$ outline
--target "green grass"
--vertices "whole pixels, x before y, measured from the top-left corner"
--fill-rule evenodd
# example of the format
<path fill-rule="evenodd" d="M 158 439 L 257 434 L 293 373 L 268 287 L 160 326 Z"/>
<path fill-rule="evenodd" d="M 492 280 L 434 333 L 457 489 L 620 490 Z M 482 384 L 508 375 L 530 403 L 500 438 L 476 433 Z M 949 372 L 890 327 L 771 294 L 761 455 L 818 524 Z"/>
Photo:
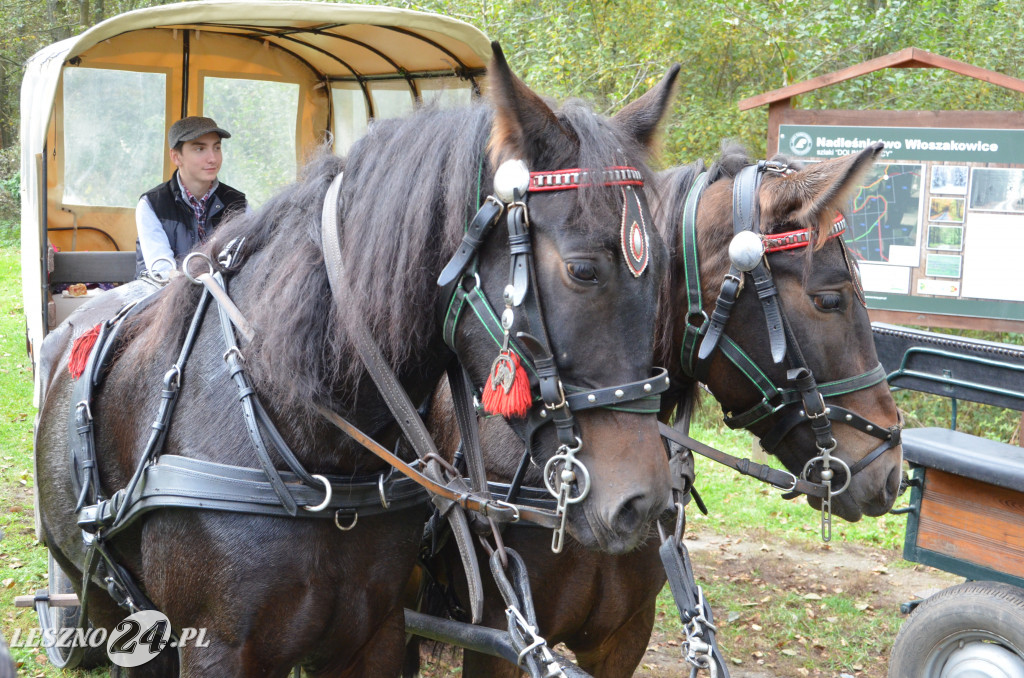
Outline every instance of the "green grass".
<path fill-rule="evenodd" d="M 0 530 L 5 535 L 0 543 L 0 629 L 8 640 L 19 627 L 24 632 L 35 625 L 34 615 L 27 610 L 14 608 L 13 600 L 16 595 L 33 593 L 37 588 L 45 587 L 46 551 L 35 543 L 31 489 L 32 485 L 32 428 L 35 412 L 32 406 L 32 381 L 31 364 L 25 350 L 25 325 L 21 290 L 20 261 L 17 245 L 17 230 L 0 224 L 0 508 Z M 35 660 L 37 653 L 13 647 L 12 654 L 17 662 L 23 662 L 22 674 L 37 675 L 29 670 L 39 666 Z"/>

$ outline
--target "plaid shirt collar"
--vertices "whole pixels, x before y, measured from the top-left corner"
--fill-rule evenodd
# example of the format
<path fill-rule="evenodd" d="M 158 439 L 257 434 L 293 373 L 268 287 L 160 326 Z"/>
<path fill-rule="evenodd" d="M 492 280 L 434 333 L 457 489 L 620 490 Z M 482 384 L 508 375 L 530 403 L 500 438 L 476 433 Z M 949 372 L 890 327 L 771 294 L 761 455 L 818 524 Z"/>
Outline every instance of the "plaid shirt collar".
<path fill-rule="evenodd" d="M 195 197 L 182 182 L 180 177 L 180 173 L 176 173 L 178 185 L 190 206 L 195 214 L 199 239 L 200 241 L 204 241 L 206 237 L 205 227 L 207 214 L 206 207 L 209 199 L 219 186 L 219 180 L 214 180 L 206 194 L 199 198 Z"/>

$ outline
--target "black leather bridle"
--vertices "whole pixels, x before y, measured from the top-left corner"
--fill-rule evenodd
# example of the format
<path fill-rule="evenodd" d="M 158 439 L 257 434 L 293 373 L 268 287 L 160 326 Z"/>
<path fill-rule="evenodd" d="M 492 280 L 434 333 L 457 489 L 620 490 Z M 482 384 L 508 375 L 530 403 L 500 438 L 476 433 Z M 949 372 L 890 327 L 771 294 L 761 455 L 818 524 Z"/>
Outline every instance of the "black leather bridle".
<path fill-rule="evenodd" d="M 660 394 L 669 388 L 669 379 L 665 368 L 656 368 L 652 377 L 631 383 L 593 389 L 578 387 L 562 382 L 544 319 L 534 263 L 527 204 L 531 193 L 573 190 L 592 183 L 622 187 L 624 199 L 642 205 L 642 174 L 632 167 L 612 167 L 597 171 L 575 169 L 550 172 L 529 172 L 529 181 L 498 197 L 502 189 L 487 197 L 468 226 L 458 250 L 439 276 L 438 284 L 442 289 L 439 308 L 445 342 L 455 352 L 458 323 L 468 316 L 475 316 L 500 349 L 516 351 L 529 376 L 533 403 L 524 419 L 508 418 L 508 422 L 524 442 L 525 451 L 503 501 L 511 503 L 516 500 L 531 461 L 544 468 L 545 486 L 555 498 L 563 529 L 556 531 L 552 549 L 561 551 L 566 504 L 582 501 L 589 490 L 589 476 L 585 466 L 574 456 L 582 444 L 574 412 L 599 408 L 655 415 L 660 409 Z M 510 251 L 510 275 L 504 294 L 505 309 L 500 317 L 480 286 L 476 271 L 478 252 L 488 233 L 504 217 L 507 227 Z M 553 457 L 535 452 L 532 442 L 535 433 L 546 424 L 553 424 L 559 446 Z M 476 417 L 458 416 L 463 442 L 475 440 Z M 575 482 L 576 493 L 570 497 L 569 484 L 556 477 L 576 468 L 580 473 Z M 525 320 L 528 330 L 510 336 L 513 318 L 518 312 Z M 458 414 L 460 407 L 455 381 L 451 379 Z"/>
<path fill-rule="evenodd" d="M 819 454 L 806 463 L 800 475 L 806 481 L 813 473 L 828 487 L 822 502 L 822 536 L 827 540 L 831 534 L 831 497 L 845 491 L 852 478 L 888 450 L 900 444 L 902 421 L 887 428 L 838 405 L 826 404 L 825 399 L 871 387 L 886 380 L 881 363 L 864 373 L 819 384 L 806 362 L 780 304 L 768 260 L 769 254 L 810 245 L 812 234 L 806 230 L 764 236 L 760 232 L 758 191 L 765 172 L 784 174 L 790 171 L 787 165 L 773 161 L 760 161 L 741 170 L 734 179 L 733 196 L 734 237 L 730 247 L 731 264 L 710 317 L 703 308 L 696 235 L 696 209 L 707 183 L 707 173 L 700 174 L 688 193 L 682 220 L 681 246 L 683 251 L 686 288 L 686 332 L 680 355 L 683 372 L 695 380 L 706 381 L 713 356 L 718 350 L 762 393 L 762 400 L 742 413 L 725 415 L 725 423 L 732 428 L 749 428 L 767 417 L 782 412 L 781 417 L 761 440 L 762 448 L 773 454 L 785 438 L 802 423 L 811 425 Z M 773 361 L 777 364 L 787 360 L 787 386 L 778 386 L 726 332 L 726 326 L 745 281 L 750 281 L 761 302 L 767 324 Z M 852 466 L 832 454 L 837 445 L 832 433 L 832 421 L 849 425 L 882 441 L 879 446 Z M 827 237 L 839 238 L 852 278 L 858 280 L 841 239 L 846 220 L 838 218 Z M 833 463 L 846 472 L 839 489 L 831 489 L 835 474 Z"/>

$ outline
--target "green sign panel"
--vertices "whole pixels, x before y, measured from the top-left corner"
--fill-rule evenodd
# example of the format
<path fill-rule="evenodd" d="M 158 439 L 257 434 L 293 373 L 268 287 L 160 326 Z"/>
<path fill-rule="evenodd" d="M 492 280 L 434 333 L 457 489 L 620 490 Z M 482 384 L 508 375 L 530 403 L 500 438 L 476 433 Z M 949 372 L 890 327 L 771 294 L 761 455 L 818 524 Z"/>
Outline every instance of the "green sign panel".
<path fill-rule="evenodd" d="M 877 141 L 885 143 L 884 159 L 950 162 L 954 161 L 990 163 L 1019 163 L 1024 145 L 1024 130 L 880 127 L 813 126 L 807 125 L 780 125 L 779 151 L 785 155 L 816 159 L 842 156 L 856 152 Z"/>

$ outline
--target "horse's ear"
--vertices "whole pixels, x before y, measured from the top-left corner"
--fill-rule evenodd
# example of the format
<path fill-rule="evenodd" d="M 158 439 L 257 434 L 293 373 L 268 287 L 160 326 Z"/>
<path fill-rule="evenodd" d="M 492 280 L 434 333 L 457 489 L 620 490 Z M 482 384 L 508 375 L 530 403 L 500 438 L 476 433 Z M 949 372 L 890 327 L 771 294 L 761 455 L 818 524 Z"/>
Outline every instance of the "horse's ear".
<path fill-rule="evenodd" d="M 495 111 L 494 120 L 489 148 L 493 165 L 497 167 L 502 161 L 512 158 L 523 159 L 530 167 L 552 155 L 563 155 L 551 151 L 565 145 L 567 151 L 576 147 L 573 138 L 561 124 L 551 109 L 511 71 L 499 43 L 495 41 L 492 45 L 493 57 L 488 69 L 488 84 Z"/>
<path fill-rule="evenodd" d="M 674 96 L 677 77 L 681 67 L 675 63 L 660 82 L 653 88 L 618 112 L 612 119 L 617 125 L 649 150 L 653 150 L 654 141 L 660 124 Z"/>
<path fill-rule="evenodd" d="M 785 182 L 781 182 L 787 190 L 796 192 L 790 197 L 802 205 L 796 216 L 801 223 L 816 224 L 832 218 L 837 210 L 842 209 L 850 195 L 884 148 L 882 142 L 876 142 L 857 153 L 814 164 L 788 177 Z"/>

